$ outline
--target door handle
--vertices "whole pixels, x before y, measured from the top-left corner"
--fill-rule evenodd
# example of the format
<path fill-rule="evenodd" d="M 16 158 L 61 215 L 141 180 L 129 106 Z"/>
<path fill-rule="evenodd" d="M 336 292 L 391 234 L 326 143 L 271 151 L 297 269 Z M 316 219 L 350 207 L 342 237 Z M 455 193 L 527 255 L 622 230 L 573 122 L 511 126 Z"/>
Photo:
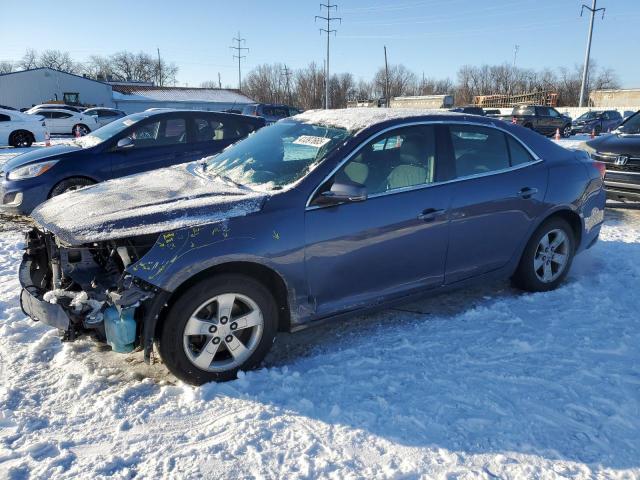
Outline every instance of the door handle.
<path fill-rule="evenodd" d="M 533 197 L 537 192 L 538 194 L 538 188 L 524 187 L 516 194 L 520 197 L 524 199 L 529 199 Z"/>
<path fill-rule="evenodd" d="M 444 214 L 447 211 L 443 209 L 439 209 L 429 208 L 430 209 L 426 209 L 417 216 L 418 219 L 427 222 L 434 220 L 437 216 Z"/>

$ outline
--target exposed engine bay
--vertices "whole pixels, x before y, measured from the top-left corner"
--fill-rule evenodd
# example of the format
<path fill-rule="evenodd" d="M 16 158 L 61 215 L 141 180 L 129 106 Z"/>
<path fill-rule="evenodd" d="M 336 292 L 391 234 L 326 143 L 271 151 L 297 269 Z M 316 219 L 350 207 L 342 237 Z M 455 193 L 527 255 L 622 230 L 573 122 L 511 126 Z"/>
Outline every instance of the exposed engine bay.
<path fill-rule="evenodd" d="M 157 235 L 147 235 L 125 239 L 104 241 L 78 246 L 65 245 L 51 233 L 34 228 L 26 234 L 26 249 L 20 271 L 20 278 L 23 288 L 21 303 L 24 312 L 35 320 L 42 321 L 60 330 L 65 340 L 71 341 L 83 333 L 90 333 L 108 343 L 114 351 L 129 352 L 138 347 L 145 348 L 145 359 L 149 360 L 153 332 L 145 331 L 145 322 L 149 314 L 155 320 L 168 294 L 160 289 L 128 273 L 126 268 L 140 259 L 155 243 Z"/>

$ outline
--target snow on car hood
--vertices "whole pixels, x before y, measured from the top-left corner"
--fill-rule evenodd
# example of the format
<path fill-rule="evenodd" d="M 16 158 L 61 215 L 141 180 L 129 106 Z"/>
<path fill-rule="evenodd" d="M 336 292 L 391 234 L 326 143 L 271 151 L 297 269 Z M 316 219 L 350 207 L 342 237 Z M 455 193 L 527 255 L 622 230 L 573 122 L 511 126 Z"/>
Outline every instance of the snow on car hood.
<path fill-rule="evenodd" d="M 180 228 L 206 224 L 252 213 L 260 209 L 267 195 L 227 183 L 222 180 L 205 176 L 199 173 L 201 167 L 191 164 L 156 170 L 109 181 L 52 198 L 35 209 L 30 215 L 40 226 L 52 232 L 64 242 L 73 245 L 163 232 Z"/>

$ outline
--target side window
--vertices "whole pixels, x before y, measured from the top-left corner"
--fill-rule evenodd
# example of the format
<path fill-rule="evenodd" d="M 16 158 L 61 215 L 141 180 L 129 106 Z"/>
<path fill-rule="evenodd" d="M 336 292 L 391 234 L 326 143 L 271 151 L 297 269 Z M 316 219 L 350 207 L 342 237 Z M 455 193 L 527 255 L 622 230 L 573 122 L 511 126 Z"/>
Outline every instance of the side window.
<path fill-rule="evenodd" d="M 147 123 L 142 125 L 133 130 L 129 136 L 133 141 L 133 148 L 142 148 L 156 146 L 160 129 L 160 121 Z"/>
<path fill-rule="evenodd" d="M 0 114 L 0 122 L 10 121 L 11 120 L 9 116 L 4 114 Z"/>
<path fill-rule="evenodd" d="M 456 125 L 449 128 L 455 161 L 456 173 L 457 177 L 462 177 L 480 174 L 504 169 L 510 167 L 509 154 L 504 134 L 500 130 L 478 126 Z"/>
<path fill-rule="evenodd" d="M 71 115 L 70 113 L 58 112 L 51 112 L 51 118 L 64 119 L 71 117 Z"/>
<path fill-rule="evenodd" d="M 395 130 L 382 135 L 363 146 L 357 154 L 350 160 L 336 173 L 335 181 L 342 182 L 352 182 L 365 186 L 369 196 L 408 187 L 428 184 L 435 182 L 436 168 L 436 156 L 435 131 L 433 126 L 413 126 Z"/>
<path fill-rule="evenodd" d="M 516 140 L 510 135 L 506 135 L 510 155 L 511 165 L 512 166 L 520 165 L 534 161 L 534 159 L 521 143 Z"/>
<path fill-rule="evenodd" d="M 175 118 L 173 119 L 168 119 L 164 121 L 164 134 L 160 138 L 163 145 L 186 143 L 186 122 L 184 118 Z"/>
<path fill-rule="evenodd" d="M 551 108 L 547 108 L 548 112 L 548 114 L 552 117 L 558 117 L 560 116 L 558 112 L 555 109 Z"/>

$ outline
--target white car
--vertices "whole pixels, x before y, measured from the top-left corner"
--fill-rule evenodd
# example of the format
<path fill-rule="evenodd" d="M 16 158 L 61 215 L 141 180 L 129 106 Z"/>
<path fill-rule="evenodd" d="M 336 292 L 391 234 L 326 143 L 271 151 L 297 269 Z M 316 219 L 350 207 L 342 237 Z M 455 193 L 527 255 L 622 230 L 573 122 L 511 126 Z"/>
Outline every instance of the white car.
<path fill-rule="evenodd" d="M 46 125 L 43 118 L 40 116 L 31 115 L 12 110 L 0 109 L 0 145 L 10 145 L 16 147 L 29 147 L 35 142 L 40 142 L 45 140 L 46 131 Z"/>
<path fill-rule="evenodd" d="M 100 107 L 96 107 L 94 108 L 90 108 L 84 111 L 83 114 L 95 117 L 99 126 L 101 127 L 119 118 L 125 117 L 127 114 L 117 109 Z"/>
<path fill-rule="evenodd" d="M 72 111 L 77 113 L 81 113 L 82 109 L 78 107 L 64 104 L 49 104 L 45 103 L 45 104 L 36 105 L 30 108 L 23 113 L 29 113 L 29 114 L 33 113 L 37 110 L 44 109 L 62 109 Z"/>
<path fill-rule="evenodd" d="M 81 137 L 100 127 L 95 117 L 63 109 L 43 108 L 39 108 L 29 114 L 34 115 L 43 116 L 48 129 L 51 134 L 69 134 L 74 135 L 79 130 Z"/>

